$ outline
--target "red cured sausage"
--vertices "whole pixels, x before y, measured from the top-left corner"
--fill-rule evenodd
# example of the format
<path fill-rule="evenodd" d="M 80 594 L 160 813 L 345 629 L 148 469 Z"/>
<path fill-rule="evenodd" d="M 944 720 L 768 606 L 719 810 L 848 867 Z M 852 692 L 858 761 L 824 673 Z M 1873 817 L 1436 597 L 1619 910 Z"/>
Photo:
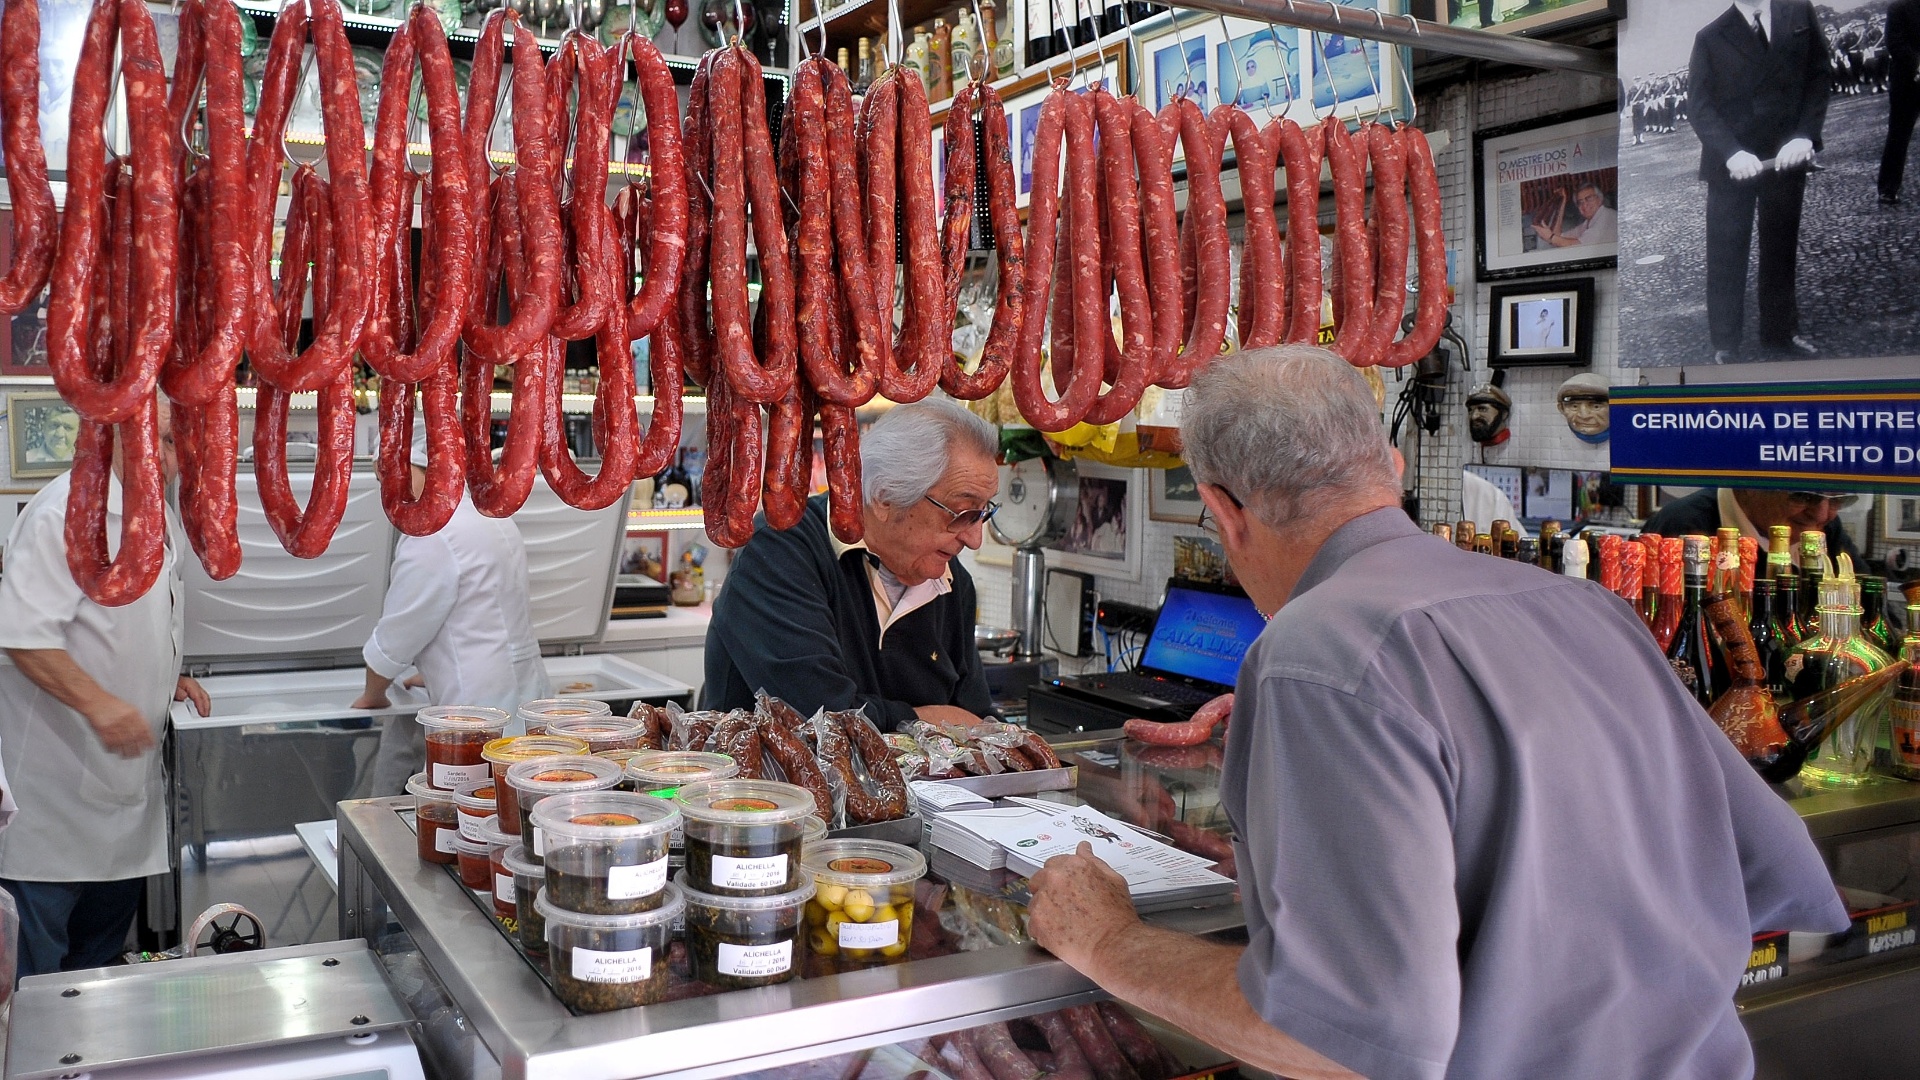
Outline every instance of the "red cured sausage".
<path fill-rule="evenodd" d="M 636 72 L 637 87 L 647 115 L 651 205 L 647 275 L 638 294 L 629 301 L 627 333 L 629 341 L 653 333 L 672 300 L 690 242 L 688 196 L 691 190 L 683 149 L 678 98 L 671 71 L 652 40 L 641 34 L 629 34 L 612 59 L 616 72 L 623 74 L 627 56 L 631 56 Z M 616 93 L 621 79 L 614 79 Z"/>
<path fill-rule="evenodd" d="M 683 421 L 684 356 L 676 310 L 668 308 L 652 330 L 649 353 L 650 384 L 654 402 L 648 428 L 635 453 L 634 476 L 651 476 L 665 468 L 677 449 Z M 638 268 L 643 273 L 655 273 L 651 257 L 640 245 L 640 238 L 650 231 L 653 198 L 640 192 L 638 185 L 629 185 L 620 198 L 631 226 L 622 228 L 614 240 L 623 246 L 619 265 Z M 630 356 L 630 350 L 624 342 L 619 351 Z M 612 349 L 610 338 L 605 347 Z M 625 280 L 632 280 L 631 270 Z M 682 196 L 685 190 L 676 185 Z"/>
<path fill-rule="evenodd" d="M 1357 366 L 1366 366 L 1366 351 L 1371 342 L 1374 274 L 1371 238 L 1365 224 L 1367 146 L 1365 138 L 1350 135 L 1342 122 L 1334 121 L 1323 124 L 1334 183 L 1336 218 L 1336 285 L 1334 297 L 1337 325 L 1333 350 Z"/>
<path fill-rule="evenodd" d="M 181 485 L 180 504 L 183 527 L 206 572 L 214 580 L 226 580 L 239 570 L 242 554 L 237 532 L 237 504 L 234 470 L 224 464 L 237 458 L 238 412 L 235 392 L 231 389 L 200 406 L 170 405 L 171 422 L 179 461 Z"/>
<path fill-rule="evenodd" d="M 905 228 L 904 302 L 901 340 L 879 372 L 879 392 L 895 403 L 917 402 L 931 392 L 950 363 L 954 309 L 943 302 L 944 284 L 932 169 L 930 118 L 924 85 L 910 79 L 900 79 L 898 97 L 898 172 L 901 218 Z"/>
<path fill-rule="evenodd" d="M 546 367 L 547 402 L 539 445 L 539 468 L 557 495 L 570 505 L 587 510 L 599 509 L 628 496 L 638 449 L 637 414 L 633 401 L 635 389 L 633 369 L 625 336 L 624 320 L 604 320 L 596 343 L 608 363 L 603 363 L 594 408 L 595 437 L 602 454 L 600 470 L 591 478 L 578 467 L 566 442 L 562 396 L 566 346 L 559 338 L 549 338 L 543 347 L 547 350 Z"/>
<path fill-rule="evenodd" d="M 1048 1075 L 1055 1080 L 1094 1080 L 1094 1072 L 1062 1013 L 1056 1012 L 1039 1015 L 1031 1018 L 1046 1037 L 1054 1058 L 1053 1070 Z"/>
<path fill-rule="evenodd" d="M 814 378 L 814 388 L 826 404 L 857 407 L 869 401 L 877 389 L 883 332 L 888 350 L 891 346 L 891 272 L 887 273 L 888 312 L 884 327 L 874 298 L 878 283 L 868 260 L 860 170 L 855 137 L 856 121 L 846 72 L 829 64 L 824 68 L 825 150 L 828 169 L 827 184 L 833 229 L 833 256 L 839 280 L 839 346 L 832 351 L 844 364 L 849 343 L 854 357 L 845 377 Z"/>
<path fill-rule="evenodd" d="M 1026 316 L 1024 284 L 1025 248 L 1016 206 L 1017 193 L 1003 101 L 990 84 L 974 84 L 979 105 L 978 119 L 984 139 L 984 156 L 989 216 L 995 244 L 998 273 L 998 291 L 993 321 L 978 365 L 972 373 L 965 372 L 953 361 L 941 376 L 941 388 L 959 400 L 978 400 L 994 393 L 1007 376 Z M 966 192 L 970 206 L 973 193 L 974 172 L 969 168 Z M 950 184 L 956 171 L 950 162 L 948 172 Z"/>
<path fill-rule="evenodd" d="M 890 69 L 872 84 L 864 96 L 856 132 L 856 159 L 864 200 L 864 216 L 870 296 L 873 307 L 872 325 L 876 376 L 884 374 L 894 362 L 892 353 L 903 344 L 893 325 L 897 246 L 895 213 L 898 197 L 898 147 L 899 97 L 902 80 L 896 69 Z"/>
<path fill-rule="evenodd" d="M 797 380 L 788 395 L 769 409 L 766 432 L 763 503 L 768 523 L 776 529 L 787 529 L 798 523 L 805 512 L 808 478 L 803 465 L 811 460 L 812 422 L 811 396 L 802 382 Z"/>
<path fill-rule="evenodd" d="M 1066 384 L 1058 400 L 1047 399 L 1042 383 L 1041 339 L 1048 321 L 1040 315 L 1046 311 L 1055 272 L 1062 202 L 1059 192 L 1061 147 L 1070 123 L 1079 124 L 1085 140 L 1077 153 L 1070 146 L 1068 158 L 1080 161 L 1081 168 L 1068 183 L 1070 191 L 1080 182 L 1092 191 L 1091 118 L 1086 115 L 1086 103 L 1058 79 L 1042 106 L 1034 138 L 1031 197 L 1025 245 L 1024 319 L 1010 371 L 1016 404 L 1025 420 L 1043 432 L 1066 431 L 1085 416 L 1100 388 L 1100 365 L 1084 365 L 1066 378 L 1055 356 L 1055 385 L 1065 378 Z M 1091 276 L 1098 276 L 1097 226 L 1089 226 L 1097 248 L 1089 251 Z"/>
<path fill-rule="evenodd" d="M 1189 335 L 1173 365 L 1155 381 L 1167 389 L 1185 388 L 1197 368 L 1215 359 L 1225 338 L 1227 310 L 1231 296 L 1231 261 L 1224 195 L 1219 184 L 1223 142 L 1194 102 L 1182 96 L 1161 109 L 1157 122 L 1170 134 L 1177 133 L 1184 151 L 1188 173 L 1188 208 L 1181 221 L 1183 276 L 1193 280 Z"/>
<path fill-rule="evenodd" d="M 815 815 L 832 825 L 834 803 L 831 790 L 812 753 L 795 733 L 776 720 L 770 718 L 759 725 L 763 744 L 768 754 L 781 768 L 789 782 L 805 788 L 814 796 L 816 806 Z"/>
<path fill-rule="evenodd" d="M 1245 222 L 1245 242 L 1240 275 L 1238 334 L 1242 351 L 1278 344 L 1285 333 L 1285 275 L 1281 269 L 1282 253 L 1278 222 L 1274 211 L 1276 158 L 1279 148 L 1274 127 L 1261 130 L 1253 119 L 1237 107 L 1226 104 L 1215 112 L 1224 113 L 1234 148 L 1241 187 Z"/>
<path fill-rule="evenodd" d="M 415 385 L 383 380 L 379 400 L 382 424 L 379 467 L 383 509 L 399 531 L 414 536 L 428 535 L 443 527 L 455 511 L 466 479 L 464 453 L 457 396 L 459 377 L 449 366 L 431 375 L 425 382 Z M 418 498 L 412 494 L 410 455 L 415 391 L 420 392 L 428 443 L 427 482 Z"/>
<path fill-rule="evenodd" d="M 1407 126 L 1400 131 L 1406 149 L 1408 185 L 1413 207 L 1413 225 L 1418 242 L 1419 294 L 1413 331 L 1392 346 L 1382 364 L 1399 368 L 1425 357 L 1437 344 L 1445 325 L 1448 302 L 1446 253 L 1440 188 L 1431 149 L 1424 131 Z"/>
<path fill-rule="evenodd" d="M 857 543 L 864 535 L 863 499 L 858 422 L 852 407 L 823 404 L 820 409 L 825 455 L 829 477 L 829 499 L 830 523 L 835 536 L 847 544 Z"/>
<path fill-rule="evenodd" d="M 545 420 L 548 386 L 545 342 L 538 342 L 513 358 L 513 383 L 506 441 L 498 464 L 491 457 L 491 392 L 495 363 L 480 350 L 467 350 L 461 388 L 462 421 L 466 445 L 468 490 L 477 508 L 490 517 L 508 517 L 521 507 L 531 491 L 538 464 L 540 432 Z M 524 285 L 532 274 L 520 244 L 521 232 L 517 225 L 517 196 L 520 186 L 509 177 L 498 177 L 492 185 L 495 219 L 490 230 L 488 265 L 497 264 L 508 280 L 511 294 L 518 305 Z M 491 272 L 478 283 L 482 291 L 497 295 L 498 277 Z"/>
<path fill-rule="evenodd" d="M 1184 722 L 1164 723 L 1137 718 L 1126 721 L 1123 727 L 1126 737 L 1151 745 L 1164 746 L 1193 746 L 1207 740 L 1215 727 L 1226 722 L 1232 709 L 1233 694 L 1229 693 L 1216 697 L 1198 709 L 1190 720 Z"/>
<path fill-rule="evenodd" d="M 1106 318 L 1100 320 L 1099 342 L 1112 367 L 1118 365 L 1111 389 L 1097 398 L 1083 420 L 1096 426 L 1115 422 L 1135 410 L 1144 391 L 1160 373 L 1153 350 L 1154 331 L 1151 304 L 1143 260 L 1140 203 L 1141 186 L 1135 174 L 1136 156 L 1131 133 L 1133 109 L 1106 91 L 1097 88 L 1089 92 L 1100 133 L 1099 160 L 1106 192 L 1096 209 L 1104 226 L 1102 250 L 1111 266 L 1119 301 L 1124 344 L 1116 351 Z M 1098 288 L 1100 314 L 1105 315 L 1107 290 Z"/>
<path fill-rule="evenodd" d="M 785 396 L 795 377 L 797 347 L 793 317 L 794 292 L 759 65 L 749 52 L 736 46 L 724 49 L 712 65 L 708 89 L 711 123 L 713 178 L 712 304 L 715 330 L 715 366 L 722 369 L 734 393 L 746 403 L 775 403 Z M 749 220 L 760 261 L 766 356 L 756 356 L 748 300 L 745 241 Z"/>
<path fill-rule="evenodd" d="M 566 342 L 593 337 L 613 314 L 617 269 L 603 262 L 610 250 L 605 233 L 612 224 L 604 199 L 611 124 L 618 93 L 614 80 L 623 73 L 594 38 L 569 30 L 548 69 L 547 99 L 550 113 L 550 145 L 557 162 L 553 172 L 557 199 L 571 186 L 573 196 L 561 207 L 573 242 L 564 248 L 563 295 L 549 334 Z M 571 185 L 565 176 L 570 130 L 573 136 Z M 568 95 L 578 85 L 576 113 L 570 118 L 567 111 Z M 564 288 L 570 280 L 578 296 L 571 304 L 565 302 Z"/>
<path fill-rule="evenodd" d="M 980 1056 L 995 1080 L 1037 1080 L 1041 1072 L 1014 1043 L 1005 1023 L 996 1022 L 971 1029 L 967 1032 Z"/>
<path fill-rule="evenodd" d="M 116 426 L 83 419 L 76 443 L 64 530 L 67 562 L 77 584 L 90 599 L 104 607 L 122 606 L 142 597 L 157 580 L 164 563 L 166 531 L 158 429 L 158 402 L 152 396 L 128 421 Z M 126 440 L 120 456 L 127 465 L 122 490 L 120 541 L 117 553 L 108 559 L 107 526 L 109 486 L 116 439 Z"/>
<path fill-rule="evenodd" d="M 11 0 L 0 14 L 0 141 L 12 205 L 11 242 L 12 262 L 0 284 L 0 316 L 14 316 L 40 295 L 51 273 L 55 249 L 56 210 L 48 179 L 47 165 L 39 134 L 39 0 Z"/>
<path fill-rule="evenodd" d="M 1284 341 L 1288 343 L 1316 343 L 1321 322 L 1323 287 L 1318 226 L 1319 186 L 1325 140 L 1321 131 L 1303 132 L 1293 120 L 1278 120 L 1277 144 L 1286 170 L 1289 215 L 1286 245 L 1289 305 Z"/>
<path fill-rule="evenodd" d="M 1157 123 L 1152 112 L 1131 97 L 1125 100 L 1131 116 L 1131 134 L 1138 171 L 1146 257 L 1145 262 L 1153 326 L 1152 381 L 1157 381 L 1176 361 L 1185 333 L 1185 299 L 1181 270 L 1179 223 L 1171 172 L 1173 137 Z"/>
<path fill-rule="evenodd" d="M 956 1080 L 994 1080 L 965 1031 L 942 1036 L 935 1040 L 940 1044 L 941 1062 Z"/>
<path fill-rule="evenodd" d="M 970 83 L 954 94 L 947 115 L 947 133 L 953 137 L 945 139 L 945 168 L 944 213 L 941 232 L 944 306 L 956 311 L 971 239 L 974 214 L 972 204 L 977 166 L 973 125 L 973 109 L 979 84 Z"/>
<path fill-rule="evenodd" d="M 825 115 L 826 61 L 817 56 L 806 59 L 794 73 L 793 89 L 783 115 L 788 126 L 779 144 L 786 203 L 794 215 L 793 255 L 798 325 L 820 329 L 839 322 L 840 295 L 834 263 L 832 209 Z M 833 347 L 840 343 L 838 333 L 810 332 L 799 335 L 798 354 L 806 382 L 827 400 L 842 401 L 873 393 L 873 378 L 848 375 L 843 356 Z"/>
<path fill-rule="evenodd" d="M 1091 1065 L 1098 1080 L 1140 1080 L 1139 1075 L 1116 1044 L 1095 1007 L 1088 1004 L 1069 1007 L 1062 1011 L 1075 1040 Z"/>
<path fill-rule="evenodd" d="M 1110 1036 L 1144 1080 L 1163 1080 L 1178 1073 L 1169 1069 L 1169 1054 L 1131 1013 L 1114 1001 L 1100 1001 L 1095 1007 Z"/>
<path fill-rule="evenodd" d="M 712 203 L 710 195 L 711 159 L 711 126 L 708 113 L 708 101 L 712 63 L 717 51 L 702 56 L 690 87 L 688 108 L 683 128 L 686 177 L 685 189 L 689 207 L 688 233 L 680 283 L 677 321 L 686 372 L 698 385 L 709 386 L 713 341 L 709 321 L 710 244 Z"/>
<path fill-rule="evenodd" d="M 1028 732 L 1023 748 L 1029 756 L 1035 760 L 1037 767 L 1045 769 L 1062 768 L 1062 762 L 1049 744 L 1038 733 Z"/>
<path fill-rule="evenodd" d="M 1393 127 L 1383 124 L 1369 124 L 1366 132 L 1374 179 L 1374 217 L 1376 285 L 1372 314 L 1372 328 L 1363 358 L 1368 365 L 1380 364 L 1397 336 L 1405 303 L 1405 283 L 1409 252 L 1409 222 L 1406 198 L 1407 176 L 1404 142 Z"/>

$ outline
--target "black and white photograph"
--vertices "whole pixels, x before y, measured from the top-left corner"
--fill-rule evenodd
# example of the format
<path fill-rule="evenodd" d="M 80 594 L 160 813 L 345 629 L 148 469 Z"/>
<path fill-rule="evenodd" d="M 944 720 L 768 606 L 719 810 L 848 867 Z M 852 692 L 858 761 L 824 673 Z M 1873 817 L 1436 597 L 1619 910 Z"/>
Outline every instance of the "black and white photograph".
<path fill-rule="evenodd" d="M 1077 513 L 1065 536 L 1049 548 L 1048 565 L 1138 581 L 1143 561 L 1148 470 L 1123 468 L 1082 460 L 1076 462 L 1079 492 Z"/>
<path fill-rule="evenodd" d="M 1199 494 L 1198 485 L 1189 467 L 1183 464 L 1172 468 L 1149 470 L 1149 520 L 1191 524 L 1199 524 L 1204 507 Z"/>
<path fill-rule="evenodd" d="M 1803 0 L 1666 0 L 1633 6 L 1620 35 L 1620 364 L 1633 367 L 1897 357 L 1920 355 L 1920 193 L 1905 183 L 1905 166 L 1920 93 L 1920 0 L 1835 0 L 1815 6 Z"/>
<path fill-rule="evenodd" d="M 1892 495 L 1883 498 L 1881 538 L 1891 542 L 1908 543 L 1920 541 L 1920 497 Z"/>

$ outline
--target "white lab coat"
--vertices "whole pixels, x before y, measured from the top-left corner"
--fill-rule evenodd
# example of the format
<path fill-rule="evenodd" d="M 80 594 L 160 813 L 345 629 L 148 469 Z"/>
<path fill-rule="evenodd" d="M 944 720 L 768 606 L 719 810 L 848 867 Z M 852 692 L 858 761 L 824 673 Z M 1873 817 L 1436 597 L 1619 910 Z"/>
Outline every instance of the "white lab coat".
<path fill-rule="evenodd" d="M 167 872 L 164 765 L 157 750 L 129 760 L 106 750 L 84 717 L 43 692 L 0 652 L 0 757 L 20 811 L 18 819 L 0 834 L 0 877 L 32 881 L 112 881 Z M 185 550 L 184 537 L 170 507 L 166 512 L 168 542 L 161 576 L 145 596 L 123 607 L 104 608 L 85 598 L 67 568 L 63 534 L 70 477 L 64 475 L 50 482 L 21 512 L 8 542 L 0 585 L 0 649 L 64 649 L 81 669 L 147 716 L 159 744 L 179 676 L 184 626 L 179 552 Z M 118 550 L 121 499 L 118 482 L 110 485 L 107 527 L 111 550 Z"/>
<path fill-rule="evenodd" d="M 1474 523 L 1477 531 L 1486 532 L 1494 520 L 1505 520 L 1522 537 L 1531 535 L 1522 523 L 1510 499 L 1498 486 L 1469 470 L 1463 470 L 1462 485 L 1463 519 Z"/>

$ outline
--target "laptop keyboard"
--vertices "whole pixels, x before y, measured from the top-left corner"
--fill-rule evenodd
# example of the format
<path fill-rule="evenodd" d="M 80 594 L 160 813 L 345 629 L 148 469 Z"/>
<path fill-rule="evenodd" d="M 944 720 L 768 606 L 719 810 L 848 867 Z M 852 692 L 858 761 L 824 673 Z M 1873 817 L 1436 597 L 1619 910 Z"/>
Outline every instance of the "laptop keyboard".
<path fill-rule="evenodd" d="M 1133 673 L 1113 673 L 1099 677 L 1099 684 L 1104 687 L 1178 704 L 1203 704 L 1217 696 L 1214 692 L 1170 681 Z"/>

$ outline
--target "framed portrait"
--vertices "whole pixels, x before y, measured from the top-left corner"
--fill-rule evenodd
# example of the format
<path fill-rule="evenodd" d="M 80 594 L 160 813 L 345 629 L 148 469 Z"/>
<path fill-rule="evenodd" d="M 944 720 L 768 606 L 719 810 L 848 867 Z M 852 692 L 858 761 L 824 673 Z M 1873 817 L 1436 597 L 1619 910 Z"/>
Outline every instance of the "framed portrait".
<path fill-rule="evenodd" d="M 1173 468 L 1149 470 L 1149 517 L 1152 521 L 1199 524 L 1204 506 L 1198 493 L 1198 486 L 1189 467 L 1184 464 Z"/>
<path fill-rule="evenodd" d="M 1233 18 L 1224 20 L 1225 32 L 1213 38 L 1213 66 L 1219 103 L 1233 103 L 1246 110 L 1258 109 L 1278 115 L 1290 112 L 1302 96 L 1301 76 L 1302 68 L 1301 36 L 1298 29 Z"/>
<path fill-rule="evenodd" d="M 7 413 L 11 474 L 16 478 L 42 478 L 58 476 L 71 468 L 80 427 L 80 416 L 57 393 L 42 391 L 21 391 L 10 394 L 7 399 Z"/>
<path fill-rule="evenodd" d="M 1079 507 L 1066 536 L 1052 546 L 1048 565 L 1132 581 L 1140 579 L 1144 550 L 1144 470 L 1120 468 L 1083 460 L 1078 461 Z"/>
<path fill-rule="evenodd" d="M 1412 0 L 1409 11 L 1417 17 L 1458 27 L 1506 34 L 1529 35 L 1620 19 L 1625 13 L 1625 0 Z"/>
<path fill-rule="evenodd" d="M 1143 70 L 1138 74 L 1136 90 L 1142 102 L 1156 113 L 1179 97 L 1191 98 L 1205 113 L 1213 106 L 1211 58 L 1214 44 L 1219 38 L 1219 20 L 1199 13 L 1186 13 L 1177 19 L 1170 19 L 1156 30 L 1141 34 L 1137 48 Z"/>
<path fill-rule="evenodd" d="M 647 579 L 666 585 L 668 573 L 669 533 L 664 530 L 629 530 L 624 540 L 618 574 L 622 577 Z"/>
<path fill-rule="evenodd" d="M 1880 536 L 1886 541 L 1900 543 L 1920 543 L 1920 496 L 1906 496 L 1891 495 L 1882 497 Z"/>
<path fill-rule="evenodd" d="M 1558 365 L 1584 366 L 1591 363 L 1594 313 L 1594 278 L 1589 277 L 1539 282 L 1498 283 L 1491 288 L 1487 354 L 1490 367 L 1507 367 Z"/>
<path fill-rule="evenodd" d="M 1027 207 L 1031 201 L 1034 146 L 1034 138 L 1042 105 L 1049 91 L 1048 87 L 1042 86 L 1010 98 L 1004 107 L 1010 126 L 1010 143 L 1015 157 L 1017 205 L 1022 208 Z"/>
<path fill-rule="evenodd" d="M 1475 134 L 1476 250 L 1480 278 L 1499 279 L 1539 273 L 1615 266 L 1618 247 L 1618 118 L 1611 104 Z"/>

